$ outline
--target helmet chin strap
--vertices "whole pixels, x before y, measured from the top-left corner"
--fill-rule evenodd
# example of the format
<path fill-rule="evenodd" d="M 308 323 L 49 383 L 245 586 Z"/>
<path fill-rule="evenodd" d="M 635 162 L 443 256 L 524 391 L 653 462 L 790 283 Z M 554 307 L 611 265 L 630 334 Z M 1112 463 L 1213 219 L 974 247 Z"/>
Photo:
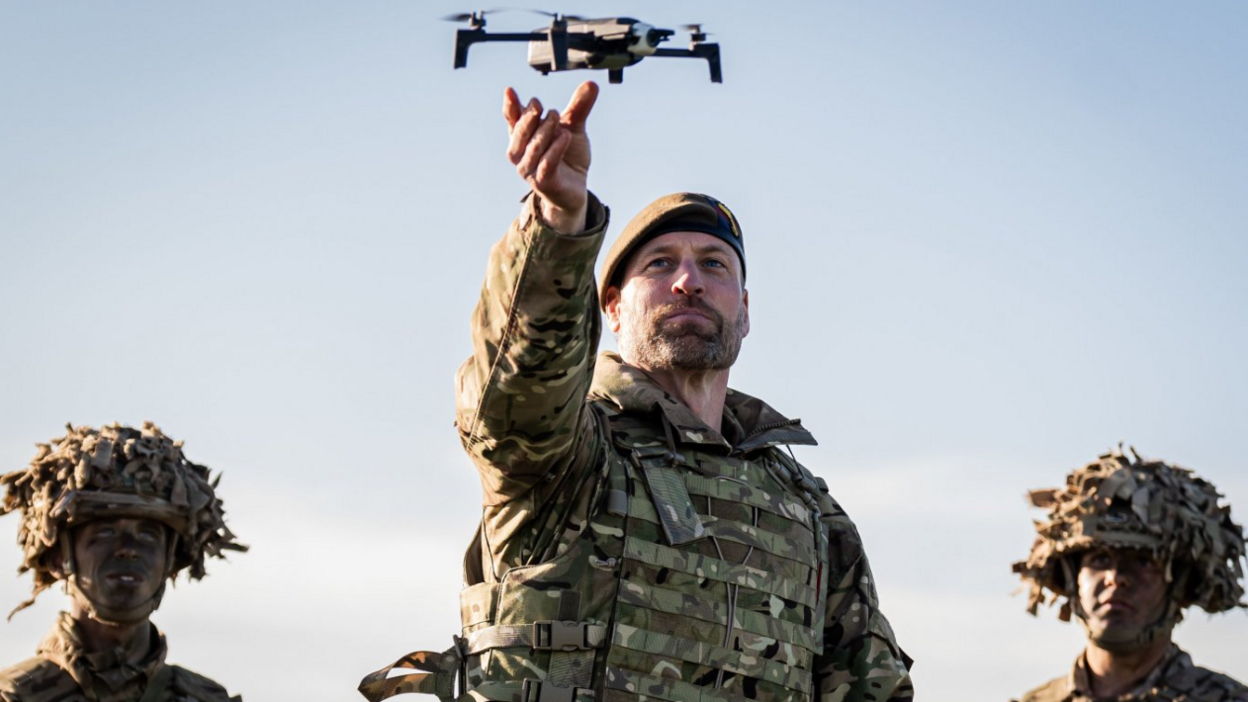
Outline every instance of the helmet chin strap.
<path fill-rule="evenodd" d="M 173 558 L 176 551 L 177 534 L 170 531 L 164 572 L 160 586 L 148 600 L 129 608 L 114 608 L 95 601 L 79 584 L 77 570 L 73 555 L 73 549 L 68 536 L 63 534 L 60 540 L 67 592 L 81 603 L 89 617 L 107 626 L 122 627 L 137 624 L 146 620 L 158 609 L 164 594 L 173 566 Z"/>

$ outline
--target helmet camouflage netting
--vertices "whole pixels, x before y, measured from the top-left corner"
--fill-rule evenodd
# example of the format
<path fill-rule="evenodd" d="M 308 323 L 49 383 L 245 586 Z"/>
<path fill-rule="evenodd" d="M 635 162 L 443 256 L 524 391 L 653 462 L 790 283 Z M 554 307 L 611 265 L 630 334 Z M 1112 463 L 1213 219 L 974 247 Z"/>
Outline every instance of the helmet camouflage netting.
<path fill-rule="evenodd" d="M 1132 447 L 1129 457 L 1116 449 L 1098 459 L 1068 475 L 1065 487 L 1030 491 L 1030 503 L 1048 511 L 1047 519 L 1036 521 L 1037 537 L 1027 560 L 1014 563 L 1013 569 L 1029 587 L 1028 610 L 1034 616 L 1039 604 L 1064 598 L 1060 618 L 1068 621 L 1077 587 L 1068 557 L 1097 546 L 1151 550 L 1164 565 L 1168 582 L 1183 584 L 1171 590 L 1178 607 L 1196 605 L 1212 614 L 1244 605 L 1242 580 L 1245 543 L 1242 528 L 1231 520 L 1229 505 L 1219 505 L 1220 495 L 1213 485 L 1186 469 L 1140 458 Z"/>
<path fill-rule="evenodd" d="M 167 524 L 178 537 L 168 573 L 173 577 L 186 568 L 192 580 L 204 577 L 206 556 L 223 557 L 226 550 L 247 551 L 225 524 L 222 502 L 214 492 L 220 476 L 210 482 L 209 468 L 188 461 L 182 451 L 182 442 L 172 440 L 150 421 L 140 429 L 114 424 L 100 428 L 67 426 L 67 434 L 40 445 L 28 467 L 0 476 L 0 485 L 8 489 L 0 506 L 0 515 L 21 511 L 22 519 L 17 539 L 24 552 L 19 572 L 33 571 L 34 582 L 32 599 L 17 609 L 34 602 L 34 597 L 59 579 L 50 570 L 46 555 L 59 549 L 60 538 L 74 525 L 102 518 L 129 517 L 152 519 Z"/>

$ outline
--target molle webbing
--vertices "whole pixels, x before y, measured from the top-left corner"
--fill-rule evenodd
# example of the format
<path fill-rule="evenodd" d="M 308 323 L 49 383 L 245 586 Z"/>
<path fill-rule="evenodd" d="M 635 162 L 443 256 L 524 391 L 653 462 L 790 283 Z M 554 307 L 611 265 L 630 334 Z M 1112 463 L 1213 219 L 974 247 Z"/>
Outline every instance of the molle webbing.
<path fill-rule="evenodd" d="M 747 524 L 713 517 L 701 516 L 706 535 L 744 545 L 759 548 L 775 556 L 809 564 L 815 562 L 816 555 L 812 546 Z M 659 518 L 653 505 L 643 500 L 632 500 L 628 506 L 628 516 L 652 523 L 659 523 Z"/>
<path fill-rule="evenodd" d="M 771 572 L 744 565 L 735 565 L 723 560 L 647 542 L 630 537 L 625 544 L 625 556 L 645 564 L 673 570 L 687 574 L 732 585 L 740 585 L 781 597 L 813 608 L 816 604 L 814 589 L 804 583 L 775 577 Z"/>
<path fill-rule="evenodd" d="M 637 695 L 676 702 L 735 701 L 798 702 L 811 699 L 813 685 L 812 660 L 822 649 L 821 635 L 809 624 L 820 621 L 825 591 L 822 574 L 827 532 L 817 519 L 821 513 L 817 485 L 795 462 L 791 467 L 774 449 L 764 448 L 749 457 L 716 455 L 682 445 L 678 450 L 660 426 L 637 426 L 626 418 L 613 438 L 631 478 L 631 489 L 608 495 L 607 504 L 634 523 L 623 540 L 622 580 L 603 672 L 607 702 Z M 694 515 L 703 538 L 678 540 L 665 516 Z"/>
<path fill-rule="evenodd" d="M 625 579 L 620 590 L 620 600 L 631 605 L 663 613 L 676 614 L 724 626 L 729 625 L 728 606 L 724 603 L 694 597 L 655 586 L 635 584 Z M 813 654 L 818 652 L 815 633 L 809 628 L 758 612 L 738 609 L 733 614 L 733 628 L 800 647 Z"/>
<path fill-rule="evenodd" d="M 764 680 L 803 692 L 810 692 L 810 675 L 808 671 L 786 665 L 742 651 L 738 651 L 704 642 L 653 631 L 648 631 L 617 623 L 614 628 L 612 645 L 701 665 L 710 666 Z"/>

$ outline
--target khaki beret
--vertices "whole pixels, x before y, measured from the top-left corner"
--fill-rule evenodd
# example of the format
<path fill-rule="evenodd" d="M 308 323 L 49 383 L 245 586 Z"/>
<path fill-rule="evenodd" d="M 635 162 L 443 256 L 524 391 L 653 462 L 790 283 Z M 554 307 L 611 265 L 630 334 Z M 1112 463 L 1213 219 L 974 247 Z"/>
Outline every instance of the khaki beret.
<path fill-rule="evenodd" d="M 607 253 L 599 286 L 599 304 L 604 306 L 608 287 L 620 285 L 624 265 L 630 255 L 643 244 L 660 235 L 678 231 L 690 231 L 706 233 L 725 241 L 736 251 L 741 262 L 743 279 L 745 274 L 745 255 L 742 234 L 735 215 L 721 202 L 704 194 L 682 192 L 663 196 L 648 205 L 630 221 Z"/>

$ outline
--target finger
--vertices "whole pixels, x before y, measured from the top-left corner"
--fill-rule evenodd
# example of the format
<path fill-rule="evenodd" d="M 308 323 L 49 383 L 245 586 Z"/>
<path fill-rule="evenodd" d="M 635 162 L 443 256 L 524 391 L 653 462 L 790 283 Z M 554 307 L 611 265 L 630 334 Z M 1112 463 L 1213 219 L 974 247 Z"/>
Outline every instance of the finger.
<path fill-rule="evenodd" d="M 540 102 L 535 99 L 530 102 L 515 125 L 512 129 L 508 152 L 509 160 L 514 164 L 518 164 L 523 157 L 535 130 L 542 124 L 542 113 L 534 109 L 535 105 L 540 106 Z"/>
<path fill-rule="evenodd" d="M 582 132 L 585 128 L 585 123 L 595 103 L 599 93 L 599 87 L 593 81 L 586 81 L 579 86 L 573 95 L 564 113 L 563 123 L 575 132 Z"/>
<path fill-rule="evenodd" d="M 558 168 L 571 142 L 571 134 L 565 130 L 559 130 L 555 138 L 540 160 L 534 172 L 533 184 L 540 190 L 555 177 Z"/>
<path fill-rule="evenodd" d="M 517 170 L 524 177 L 531 176 L 547 150 L 562 130 L 559 123 L 559 116 L 557 111 L 551 110 L 543 121 L 530 140 L 521 161 L 517 165 Z"/>
<path fill-rule="evenodd" d="M 516 121 L 520 118 L 522 111 L 520 99 L 514 88 L 508 87 L 505 91 L 503 101 L 502 114 L 510 129 L 514 128 Z"/>

